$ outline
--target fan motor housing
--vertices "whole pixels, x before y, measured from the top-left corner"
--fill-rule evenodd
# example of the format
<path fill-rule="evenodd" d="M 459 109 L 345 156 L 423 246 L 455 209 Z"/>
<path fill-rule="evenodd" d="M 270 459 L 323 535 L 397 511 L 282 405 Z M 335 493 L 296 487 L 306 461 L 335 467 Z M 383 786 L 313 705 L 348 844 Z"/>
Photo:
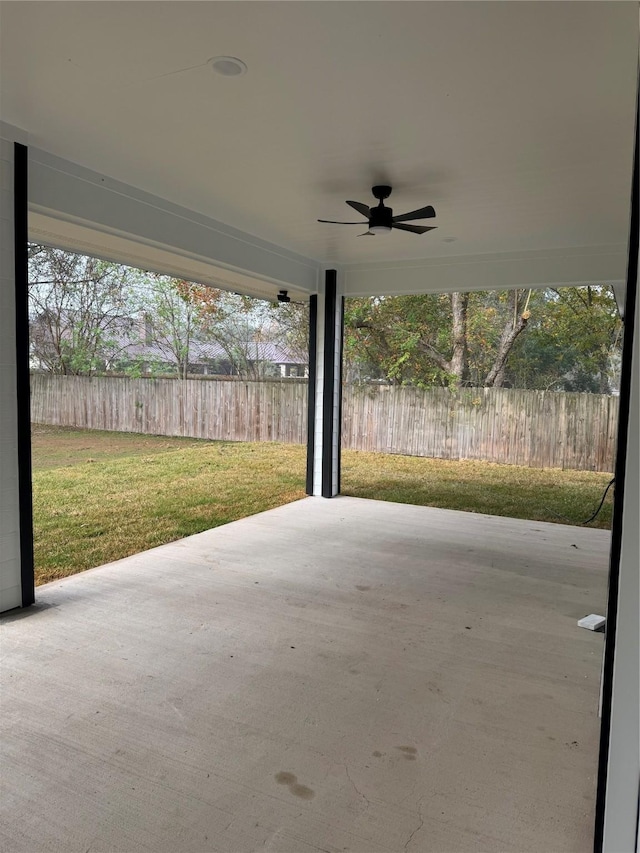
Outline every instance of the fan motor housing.
<path fill-rule="evenodd" d="M 369 227 L 382 226 L 391 228 L 392 224 L 393 211 L 391 208 L 383 206 L 372 207 L 369 222 Z"/>

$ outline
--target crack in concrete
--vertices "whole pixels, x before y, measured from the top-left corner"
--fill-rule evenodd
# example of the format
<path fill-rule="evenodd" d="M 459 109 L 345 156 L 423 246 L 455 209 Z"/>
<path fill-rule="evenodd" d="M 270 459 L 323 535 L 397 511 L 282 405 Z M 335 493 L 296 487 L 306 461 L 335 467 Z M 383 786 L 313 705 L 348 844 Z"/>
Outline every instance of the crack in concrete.
<path fill-rule="evenodd" d="M 363 792 L 359 790 L 352 778 L 349 772 L 347 764 L 345 762 L 344 767 L 346 775 L 349 781 L 358 795 L 363 798 L 366 804 L 366 809 L 369 809 L 370 805 L 370 801 Z"/>
<path fill-rule="evenodd" d="M 407 851 L 410 843 L 411 843 L 415 835 L 423 828 L 424 824 L 424 818 L 422 814 L 422 807 L 423 799 L 421 799 L 418 804 L 417 809 L 420 822 L 418 826 L 412 831 L 409 837 L 404 845 L 404 851 Z"/>

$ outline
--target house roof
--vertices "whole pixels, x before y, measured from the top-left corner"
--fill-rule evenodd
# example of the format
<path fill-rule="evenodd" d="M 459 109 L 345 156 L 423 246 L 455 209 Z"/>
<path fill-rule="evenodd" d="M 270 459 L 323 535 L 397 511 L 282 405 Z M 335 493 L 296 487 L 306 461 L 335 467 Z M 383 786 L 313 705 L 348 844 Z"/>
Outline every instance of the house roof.
<path fill-rule="evenodd" d="M 306 363 L 306 357 L 276 343 L 247 341 L 239 343 L 235 350 L 231 348 L 231 353 L 236 352 L 236 357 L 252 362 L 267 362 L 275 364 L 296 365 Z M 122 338 L 119 352 L 123 357 L 127 356 L 131 358 L 147 358 L 151 360 L 168 360 L 173 361 L 174 357 L 169 346 L 160 342 L 146 343 L 142 341 L 134 341 L 129 343 L 127 338 Z M 194 340 L 190 342 L 188 362 L 193 364 L 209 361 L 231 361 L 230 351 L 217 342 L 206 342 Z"/>

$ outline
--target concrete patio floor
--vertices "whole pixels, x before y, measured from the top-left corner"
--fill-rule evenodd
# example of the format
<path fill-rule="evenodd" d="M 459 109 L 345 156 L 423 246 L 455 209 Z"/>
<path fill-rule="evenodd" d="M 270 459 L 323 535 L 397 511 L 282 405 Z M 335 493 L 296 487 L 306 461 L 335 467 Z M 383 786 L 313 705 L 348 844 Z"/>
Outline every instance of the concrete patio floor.
<path fill-rule="evenodd" d="M 599 720 L 597 714 L 603 636 L 576 627 L 578 618 L 604 608 L 609 544 L 608 532 L 341 497 L 333 500 L 309 498 L 37 589 L 37 605 L 2 619 L 2 817 L 0 847 L 8 852 L 193 851 L 304 853 L 308 851 L 493 851 L 587 851 L 591 846 Z"/>

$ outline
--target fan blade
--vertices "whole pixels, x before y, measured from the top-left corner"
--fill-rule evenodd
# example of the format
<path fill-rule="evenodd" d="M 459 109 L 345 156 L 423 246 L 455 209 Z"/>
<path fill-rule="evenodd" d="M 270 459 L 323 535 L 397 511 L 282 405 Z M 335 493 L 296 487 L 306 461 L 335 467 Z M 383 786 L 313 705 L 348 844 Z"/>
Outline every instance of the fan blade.
<path fill-rule="evenodd" d="M 351 222 L 334 221 L 324 220 L 318 219 L 317 221 L 322 223 L 335 224 L 368 224 L 366 219 L 365 221 Z"/>
<path fill-rule="evenodd" d="M 418 234 L 423 234 L 431 230 L 435 230 L 437 226 L 420 226 L 403 224 L 392 222 L 392 228 L 394 228 L 405 231 Z"/>
<path fill-rule="evenodd" d="M 362 203 L 354 201 L 348 200 L 346 203 L 365 217 L 370 218 L 371 213 L 370 208 L 366 205 Z"/>
<path fill-rule="evenodd" d="M 392 217 L 394 222 L 400 222 L 434 217 L 436 214 L 434 208 L 431 206 L 428 206 L 397 216 Z"/>

